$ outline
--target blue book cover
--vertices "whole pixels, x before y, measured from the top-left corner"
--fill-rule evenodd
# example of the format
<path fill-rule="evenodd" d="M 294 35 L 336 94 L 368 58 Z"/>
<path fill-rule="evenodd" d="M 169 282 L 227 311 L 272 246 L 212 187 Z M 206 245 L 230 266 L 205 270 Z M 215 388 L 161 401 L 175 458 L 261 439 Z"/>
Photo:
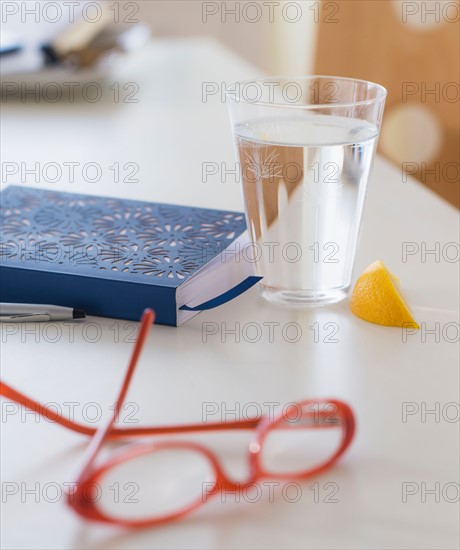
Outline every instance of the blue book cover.
<path fill-rule="evenodd" d="M 0 302 L 50 304 L 83 309 L 90 315 L 139 320 L 143 309 L 150 307 L 156 311 L 158 323 L 176 326 L 181 324 L 199 311 L 217 306 L 233 298 L 257 282 L 247 263 L 236 260 L 241 241 L 246 238 L 246 225 L 243 213 L 69 193 L 17 186 L 10 186 L 0 193 Z"/>

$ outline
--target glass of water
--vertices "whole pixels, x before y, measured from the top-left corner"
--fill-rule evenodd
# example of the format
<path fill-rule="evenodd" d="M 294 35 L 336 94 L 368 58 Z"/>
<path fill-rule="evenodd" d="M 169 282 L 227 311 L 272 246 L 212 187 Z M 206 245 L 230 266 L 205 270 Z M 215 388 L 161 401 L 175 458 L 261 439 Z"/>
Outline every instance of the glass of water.
<path fill-rule="evenodd" d="M 356 79 L 321 76 L 310 76 L 298 78 L 278 77 L 236 83 L 226 90 L 242 184 L 248 230 L 251 241 L 243 257 L 255 264 L 257 274 L 264 277 L 260 283 L 263 296 L 273 302 L 303 306 L 335 303 L 345 298 L 350 285 L 363 208 L 377 143 L 387 90 L 380 85 Z"/>

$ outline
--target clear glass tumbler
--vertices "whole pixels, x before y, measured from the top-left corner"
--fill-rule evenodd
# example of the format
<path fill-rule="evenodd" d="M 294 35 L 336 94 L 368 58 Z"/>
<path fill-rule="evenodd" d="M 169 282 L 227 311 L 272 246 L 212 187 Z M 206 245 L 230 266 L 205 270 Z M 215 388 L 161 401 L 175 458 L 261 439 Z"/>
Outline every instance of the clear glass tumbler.
<path fill-rule="evenodd" d="M 346 297 L 350 285 L 364 202 L 376 148 L 387 90 L 378 84 L 346 78 L 322 76 L 308 76 L 298 78 L 276 77 L 233 84 L 226 91 L 241 176 L 248 229 L 251 239 L 251 251 L 245 253 L 245 258 L 255 263 L 257 275 L 264 276 L 260 283 L 264 297 L 274 302 L 304 306 L 334 303 Z"/>

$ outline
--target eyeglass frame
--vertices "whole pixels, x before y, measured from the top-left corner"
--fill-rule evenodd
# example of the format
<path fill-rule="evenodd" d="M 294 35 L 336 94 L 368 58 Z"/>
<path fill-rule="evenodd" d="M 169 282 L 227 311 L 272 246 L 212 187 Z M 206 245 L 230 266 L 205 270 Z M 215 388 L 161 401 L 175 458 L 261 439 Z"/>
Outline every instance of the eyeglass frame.
<path fill-rule="evenodd" d="M 351 407 L 343 401 L 334 399 L 306 400 L 277 411 L 273 417 L 263 416 L 227 422 L 192 424 L 166 427 L 120 428 L 114 427 L 121 410 L 144 344 L 155 318 L 153 310 L 147 309 L 143 312 L 139 332 L 121 388 L 111 414 L 106 423 L 95 429 L 76 423 L 49 409 L 0 381 L 0 395 L 17 403 L 71 430 L 92 437 L 75 480 L 74 491 L 66 490 L 67 503 L 77 514 L 86 519 L 131 528 L 152 527 L 178 519 L 190 513 L 206 502 L 209 498 L 226 491 L 243 491 L 261 479 L 305 479 L 321 473 L 336 463 L 350 445 L 355 433 L 355 418 Z M 93 494 L 99 485 L 99 481 L 108 471 L 122 463 L 146 454 L 165 449 L 178 449 L 196 452 L 206 459 L 213 469 L 214 487 L 208 492 L 205 502 L 202 497 L 177 511 L 160 516 L 142 519 L 124 519 L 108 515 L 101 510 Z M 342 427 L 342 437 L 337 450 L 326 460 L 310 469 L 295 473 L 272 473 L 265 470 L 261 463 L 261 451 L 269 432 L 286 421 L 290 412 L 300 406 L 303 410 L 318 406 L 317 411 L 305 413 L 316 417 L 313 424 L 309 424 L 309 429 Z M 148 435 L 160 435 L 221 430 L 252 429 L 254 434 L 248 450 L 249 479 L 243 483 L 234 481 L 226 475 L 215 454 L 203 445 L 188 441 L 168 441 L 132 444 L 116 453 L 97 468 L 94 464 L 103 445 L 109 440 L 130 438 Z M 331 405 L 340 417 L 326 423 L 331 414 L 319 410 L 320 405 Z"/>

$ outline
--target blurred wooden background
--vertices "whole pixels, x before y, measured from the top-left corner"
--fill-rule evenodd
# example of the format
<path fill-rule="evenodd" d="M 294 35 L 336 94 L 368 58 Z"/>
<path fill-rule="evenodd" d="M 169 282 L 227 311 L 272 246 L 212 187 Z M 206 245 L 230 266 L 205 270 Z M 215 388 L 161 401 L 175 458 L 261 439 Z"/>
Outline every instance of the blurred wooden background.
<path fill-rule="evenodd" d="M 335 2 L 337 9 L 335 16 L 337 23 L 319 24 L 314 73 L 354 77 L 378 82 L 387 88 L 388 95 L 380 141 L 380 152 L 401 167 L 401 185 L 405 180 L 405 174 L 412 174 L 434 191 L 456 206 L 460 207 L 460 188 L 459 177 L 460 155 L 459 131 L 460 117 L 459 100 L 460 44 L 459 3 L 445 0 L 433 2 L 373 0 L 341 0 Z"/>

